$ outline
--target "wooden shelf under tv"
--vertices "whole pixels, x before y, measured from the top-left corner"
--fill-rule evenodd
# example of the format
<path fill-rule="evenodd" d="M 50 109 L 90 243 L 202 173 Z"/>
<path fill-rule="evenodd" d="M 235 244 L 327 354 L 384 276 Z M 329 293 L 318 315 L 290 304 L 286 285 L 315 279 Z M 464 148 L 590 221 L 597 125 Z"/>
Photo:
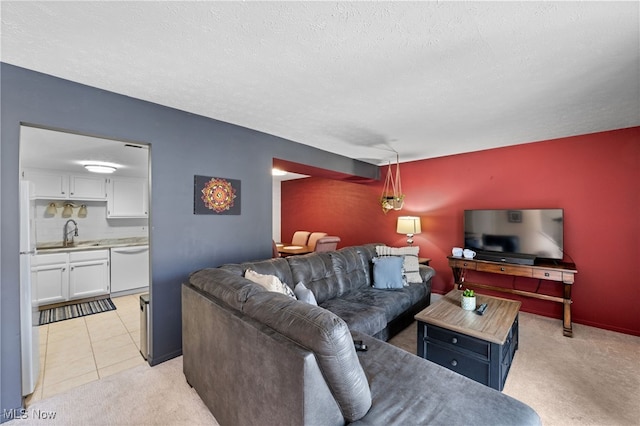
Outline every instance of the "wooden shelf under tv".
<path fill-rule="evenodd" d="M 455 282 L 459 290 L 464 286 L 480 288 L 550 301 L 563 304 L 563 335 L 569 337 L 573 336 L 571 317 L 571 291 L 576 271 L 575 264 L 565 263 L 537 263 L 533 265 L 523 265 L 471 259 L 449 256 L 449 265 L 452 269 Z M 468 270 L 514 276 L 518 276 L 563 283 L 563 296 L 561 297 L 540 293 L 465 281 L 465 275 Z"/>

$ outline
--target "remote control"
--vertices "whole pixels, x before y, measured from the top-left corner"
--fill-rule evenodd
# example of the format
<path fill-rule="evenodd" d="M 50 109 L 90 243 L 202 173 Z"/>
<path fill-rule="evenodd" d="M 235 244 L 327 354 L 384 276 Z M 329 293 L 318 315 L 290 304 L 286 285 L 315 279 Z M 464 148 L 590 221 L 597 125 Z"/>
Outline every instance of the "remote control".
<path fill-rule="evenodd" d="M 477 308 L 475 312 L 479 315 L 483 315 L 485 312 L 487 308 L 487 304 L 485 303 L 483 303 Z"/>
<path fill-rule="evenodd" d="M 355 339 L 354 344 L 356 351 L 367 351 L 368 347 L 367 349 L 366 343 L 365 345 L 362 340 L 356 340 Z"/>

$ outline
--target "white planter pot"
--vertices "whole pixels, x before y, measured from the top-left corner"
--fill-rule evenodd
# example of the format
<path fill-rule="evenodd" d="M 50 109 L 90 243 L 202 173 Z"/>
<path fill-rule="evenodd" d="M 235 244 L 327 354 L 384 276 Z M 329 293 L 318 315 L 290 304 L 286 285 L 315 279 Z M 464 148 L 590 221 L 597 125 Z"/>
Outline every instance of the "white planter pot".
<path fill-rule="evenodd" d="M 471 311 L 476 309 L 476 297 L 469 297 L 461 296 L 461 303 L 462 309 Z"/>

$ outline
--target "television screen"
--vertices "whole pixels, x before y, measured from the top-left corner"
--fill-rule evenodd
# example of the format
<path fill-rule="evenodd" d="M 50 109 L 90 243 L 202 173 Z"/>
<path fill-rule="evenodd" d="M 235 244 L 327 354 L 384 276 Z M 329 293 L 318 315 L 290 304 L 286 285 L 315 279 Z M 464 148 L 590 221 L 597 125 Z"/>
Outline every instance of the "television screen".
<path fill-rule="evenodd" d="M 521 209 L 517 210 L 464 210 L 464 247 L 479 251 L 519 254 L 552 259 L 563 259 L 563 209 Z"/>

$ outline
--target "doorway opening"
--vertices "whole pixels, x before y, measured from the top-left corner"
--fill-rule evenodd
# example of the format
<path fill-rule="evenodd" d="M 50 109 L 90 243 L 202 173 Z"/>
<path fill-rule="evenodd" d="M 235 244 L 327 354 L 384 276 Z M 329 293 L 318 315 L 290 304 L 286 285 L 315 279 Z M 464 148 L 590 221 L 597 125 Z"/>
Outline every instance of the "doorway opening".
<path fill-rule="evenodd" d="M 142 345 L 141 336 L 150 336 L 146 329 L 142 332 L 139 297 L 149 292 L 151 280 L 149 248 L 150 192 L 150 144 L 92 136 L 23 123 L 20 129 L 20 165 L 21 197 L 26 201 L 20 205 L 21 231 L 21 322 L 23 365 L 23 394 L 29 403 L 145 363 L 140 347 L 152 347 L 147 343 Z M 73 306 L 80 303 L 91 304 L 98 300 L 110 300 L 116 309 L 77 317 Z M 40 325 L 44 311 L 59 312 L 72 318 Z M 89 170 L 97 164 L 108 168 Z"/>

